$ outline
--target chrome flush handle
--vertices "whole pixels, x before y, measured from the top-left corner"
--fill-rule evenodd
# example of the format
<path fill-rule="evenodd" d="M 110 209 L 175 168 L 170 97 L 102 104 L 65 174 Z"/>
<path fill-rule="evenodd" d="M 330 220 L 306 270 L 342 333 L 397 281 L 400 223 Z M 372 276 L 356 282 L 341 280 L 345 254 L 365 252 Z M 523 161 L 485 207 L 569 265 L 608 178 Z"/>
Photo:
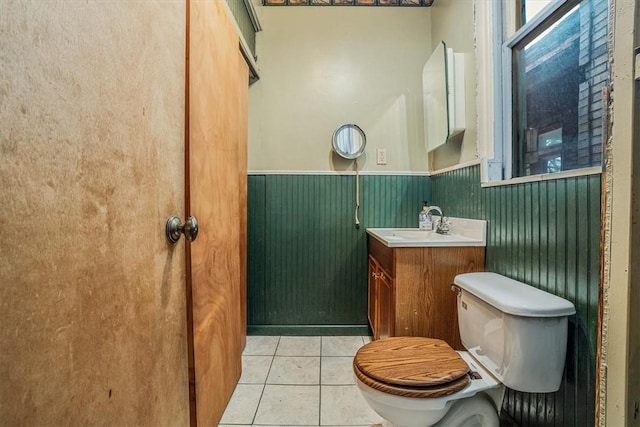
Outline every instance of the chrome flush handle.
<path fill-rule="evenodd" d="M 451 291 L 457 294 L 456 295 L 456 296 L 460 297 L 462 292 L 460 287 L 454 284 L 451 284 Z"/>

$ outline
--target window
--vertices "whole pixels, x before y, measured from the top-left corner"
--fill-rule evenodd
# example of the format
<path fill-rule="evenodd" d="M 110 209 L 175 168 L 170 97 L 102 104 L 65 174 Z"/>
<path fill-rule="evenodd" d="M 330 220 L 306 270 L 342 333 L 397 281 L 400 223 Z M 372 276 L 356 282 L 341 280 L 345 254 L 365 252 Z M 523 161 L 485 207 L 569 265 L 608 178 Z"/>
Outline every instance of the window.
<path fill-rule="evenodd" d="M 499 180 L 602 166 L 602 140 L 605 112 L 603 89 L 609 82 L 608 47 L 608 0 L 521 0 L 514 5 L 512 0 L 498 2 L 493 14 L 494 50 L 501 49 L 503 55 L 496 55 L 493 67 L 498 76 L 494 80 L 494 131 L 498 138 L 494 148 L 493 173 L 484 176 L 489 180 Z"/>
<path fill-rule="evenodd" d="M 521 23 L 519 27 L 526 23 L 530 21 L 552 2 L 552 0 L 521 0 L 520 12 L 519 16 L 516 17 L 516 21 Z"/>

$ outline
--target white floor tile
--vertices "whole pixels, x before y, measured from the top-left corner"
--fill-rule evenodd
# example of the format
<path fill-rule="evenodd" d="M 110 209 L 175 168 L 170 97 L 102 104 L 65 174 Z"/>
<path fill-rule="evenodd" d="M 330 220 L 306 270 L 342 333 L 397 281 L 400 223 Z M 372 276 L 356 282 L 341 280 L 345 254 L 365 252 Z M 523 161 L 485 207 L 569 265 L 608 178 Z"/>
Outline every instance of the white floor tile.
<path fill-rule="evenodd" d="M 274 355 L 280 338 L 279 336 L 247 336 L 247 341 L 245 349 L 242 355 Z"/>
<path fill-rule="evenodd" d="M 285 336 L 280 338 L 277 350 L 276 355 L 281 356 L 320 356 L 321 337 L 317 336 L 313 337 Z"/>
<path fill-rule="evenodd" d="M 265 385 L 258 385 L 238 384 L 225 411 L 221 420 L 221 424 L 251 424 L 253 421 L 264 386 Z"/>
<path fill-rule="evenodd" d="M 330 336 L 326 337 L 322 337 L 322 356 L 354 356 L 358 349 L 364 345 L 363 337 L 359 336 Z"/>
<path fill-rule="evenodd" d="M 242 356 L 242 374 L 239 383 L 242 384 L 264 384 L 270 369 L 273 358 L 273 356 Z"/>
<path fill-rule="evenodd" d="M 369 425 L 382 422 L 382 418 L 373 411 L 367 404 L 354 384 L 351 386 L 321 386 L 321 425 L 326 426 L 330 425 L 334 426 L 338 425 L 342 426 Z"/>
<path fill-rule="evenodd" d="M 353 370 L 353 357 L 321 357 L 321 385 L 348 385 L 355 384 Z"/>
<path fill-rule="evenodd" d="M 318 425 L 319 420 L 320 386 L 297 386 L 275 385 L 266 385 L 263 394 L 254 422 L 256 424 L 279 425 L 285 426 Z"/>
<path fill-rule="evenodd" d="M 320 357 L 301 357 L 275 356 L 267 380 L 267 384 L 295 385 L 318 385 L 320 377 Z"/>
<path fill-rule="evenodd" d="M 345 336 L 307 337 L 248 336 L 246 349 L 243 355 L 243 374 L 221 421 L 221 427 L 246 427 L 253 426 L 274 427 L 313 426 L 354 427 L 379 427 L 382 420 L 368 406 L 355 386 L 352 370 L 353 357 L 359 348 L 370 341 L 370 337 Z"/>

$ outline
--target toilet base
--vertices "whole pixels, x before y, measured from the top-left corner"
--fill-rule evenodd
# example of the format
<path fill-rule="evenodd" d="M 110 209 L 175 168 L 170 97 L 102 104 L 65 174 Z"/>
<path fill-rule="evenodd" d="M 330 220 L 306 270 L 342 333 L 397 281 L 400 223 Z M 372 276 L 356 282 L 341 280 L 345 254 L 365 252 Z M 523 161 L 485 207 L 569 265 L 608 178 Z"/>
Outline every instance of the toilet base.
<path fill-rule="evenodd" d="M 455 403 L 447 413 L 440 421 L 433 425 L 433 427 L 499 427 L 499 417 L 494 405 L 487 396 L 482 393 L 473 397 L 461 400 Z"/>
<path fill-rule="evenodd" d="M 383 420 L 381 424 L 376 424 L 371 427 L 413 427 L 417 426 L 424 427 L 499 427 L 499 416 L 489 398 L 482 394 L 455 403 L 441 420 L 434 424 L 425 423 L 425 420 L 415 420 L 407 425 L 396 425 L 387 420 Z"/>

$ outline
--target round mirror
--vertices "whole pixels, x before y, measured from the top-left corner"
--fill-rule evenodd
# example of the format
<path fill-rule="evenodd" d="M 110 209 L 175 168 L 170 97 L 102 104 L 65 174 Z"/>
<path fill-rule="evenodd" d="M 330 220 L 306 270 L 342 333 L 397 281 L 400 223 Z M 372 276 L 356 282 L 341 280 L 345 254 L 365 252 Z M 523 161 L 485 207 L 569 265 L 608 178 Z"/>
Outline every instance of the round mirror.
<path fill-rule="evenodd" d="M 345 124 L 341 126 L 334 132 L 332 140 L 334 151 L 340 156 L 346 159 L 356 159 L 363 153 L 366 145 L 366 137 L 361 128 L 354 124 Z"/>

